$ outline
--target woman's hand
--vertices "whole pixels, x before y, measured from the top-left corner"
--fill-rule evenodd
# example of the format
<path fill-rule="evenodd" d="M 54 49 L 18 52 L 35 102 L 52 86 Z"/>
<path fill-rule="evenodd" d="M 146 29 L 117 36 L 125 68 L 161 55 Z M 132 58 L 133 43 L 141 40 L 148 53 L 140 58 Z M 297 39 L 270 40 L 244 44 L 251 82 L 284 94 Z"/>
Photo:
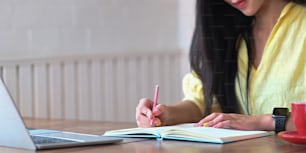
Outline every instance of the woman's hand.
<path fill-rule="evenodd" d="M 167 106 L 162 104 L 158 104 L 154 110 L 155 111 L 152 111 L 153 105 L 153 101 L 149 99 L 144 98 L 140 100 L 138 105 L 136 108 L 136 121 L 138 126 L 141 127 L 148 127 L 161 126 L 166 124 L 166 120 L 168 116 L 169 113 L 168 112 Z"/>
<path fill-rule="evenodd" d="M 273 130 L 274 126 L 274 120 L 273 120 L 271 115 L 266 115 L 254 116 L 238 114 L 217 113 L 212 113 L 198 122 L 195 126 L 206 126 L 218 128 L 230 128 L 242 130 Z"/>

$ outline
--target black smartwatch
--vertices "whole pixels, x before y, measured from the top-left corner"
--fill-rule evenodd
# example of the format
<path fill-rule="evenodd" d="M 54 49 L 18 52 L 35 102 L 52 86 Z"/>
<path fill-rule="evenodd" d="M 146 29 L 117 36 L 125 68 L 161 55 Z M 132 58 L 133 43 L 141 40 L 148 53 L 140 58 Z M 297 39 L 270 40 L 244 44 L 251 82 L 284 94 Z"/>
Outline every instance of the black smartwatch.
<path fill-rule="evenodd" d="M 281 131 L 285 131 L 286 129 L 286 121 L 288 117 L 289 113 L 289 112 L 288 108 L 284 108 L 278 107 L 279 108 L 274 108 L 273 110 L 272 117 L 274 118 L 275 122 L 275 132 L 277 133 Z"/>

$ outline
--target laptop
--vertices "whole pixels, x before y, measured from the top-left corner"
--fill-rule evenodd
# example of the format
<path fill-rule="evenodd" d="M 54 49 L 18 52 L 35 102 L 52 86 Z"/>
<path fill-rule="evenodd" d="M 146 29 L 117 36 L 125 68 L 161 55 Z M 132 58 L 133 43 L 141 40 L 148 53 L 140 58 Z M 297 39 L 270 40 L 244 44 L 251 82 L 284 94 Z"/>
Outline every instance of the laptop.
<path fill-rule="evenodd" d="M 120 138 L 110 137 L 98 135 L 94 135 L 55 130 L 41 129 L 27 129 L 22 118 L 20 114 L 16 108 L 15 104 L 9 93 L 7 88 L 2 79 L 0 79 L 0 141 L 0 146 L 34 150 L 52 149 L 59 148 L 74 147 L 94 145 L 109 144 L 117 143 L 123 140 Z"/>

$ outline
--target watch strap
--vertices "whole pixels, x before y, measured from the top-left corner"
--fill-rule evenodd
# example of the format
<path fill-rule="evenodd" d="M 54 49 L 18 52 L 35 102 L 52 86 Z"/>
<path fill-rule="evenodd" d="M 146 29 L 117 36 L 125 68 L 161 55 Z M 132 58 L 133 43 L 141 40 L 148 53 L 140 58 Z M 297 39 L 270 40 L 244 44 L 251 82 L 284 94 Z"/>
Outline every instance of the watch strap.
<path fill-rule="evenodd" d="M 286 121 L 287 117 L 283 116 L 279 116 L 274 118 L 275 120 L 275 132 L 277 133 L 283 131 L 287 130 L 286 129 Z"/>

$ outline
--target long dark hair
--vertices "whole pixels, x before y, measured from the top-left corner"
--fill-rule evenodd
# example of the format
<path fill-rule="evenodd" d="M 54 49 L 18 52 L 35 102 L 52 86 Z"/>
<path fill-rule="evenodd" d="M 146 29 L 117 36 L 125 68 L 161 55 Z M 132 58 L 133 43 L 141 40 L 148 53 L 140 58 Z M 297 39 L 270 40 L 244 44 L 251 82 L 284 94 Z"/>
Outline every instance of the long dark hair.
<path fill-rule="evenodd" d="M 236 45 L 238 37 L 242 32 L 246 32 L 253 18 L 244 16 L 244 15 L 224 2 L 224 0 L 197 0 L 196 11 L 196 25 L 189 57 L 190 59 L 191 69 L 196 72 L 196 73 L 203 83 L 203 90 L 205 99 L 205 114 L 210 114 L 214 95 L 217 99 L 223 112 L 228 113 L 238 113 L 239 110 L 235 94 L 235 84 L 234 82 L 237 70 L 237 55 L 238 53 Z"/>
<path fill-rule="evenodd" d="M 306 0 L 291 0 L 294 2 L 298 4 L 300 4 L 306 6 Z"/>
<path fill-rule="evenodd" d="M 248 64 L 246 86 L 247 90 L 245 93 L 247 98 L 249 91 L 249 83 L 250 75 L 252 43 L 251 36 L 251 24 L 254 17 L 249 17 L 245 16 L 240 12 L 222 0 L 197 0 L 196 11 L 196 25 L 189 55 L 191 68 L 198 76 L 202 82 L 205 105 L 205 115 L 210 114 L 214 96 L 215 96 L 224 113 L 240 113 L 235 91 L 235 79 L 237 72 L 237 59 L 238 53 L 237 44 L 239 37 L 245 40 L 246 42 L 248 53 Z M 293 2 L 304 5 L 306 4 L 306 0 L 292 0 Z M 246 100 L 248 106 L 248 97 Z"/>

